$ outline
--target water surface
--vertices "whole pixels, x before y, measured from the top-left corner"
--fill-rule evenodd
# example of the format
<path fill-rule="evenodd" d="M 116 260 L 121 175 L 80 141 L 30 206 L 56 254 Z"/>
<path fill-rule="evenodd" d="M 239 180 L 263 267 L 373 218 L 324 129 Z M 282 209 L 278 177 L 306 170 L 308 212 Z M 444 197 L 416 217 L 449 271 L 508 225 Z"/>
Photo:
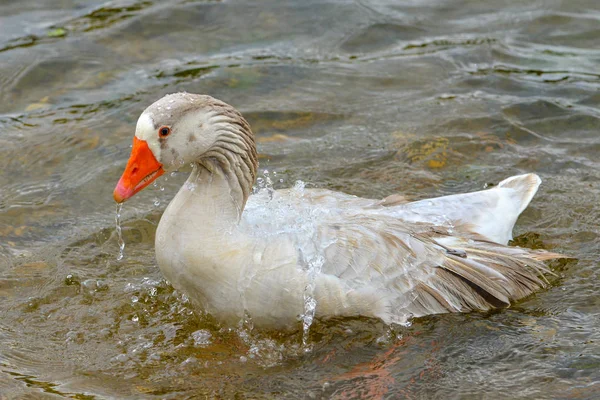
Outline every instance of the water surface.
<path fill-rule="evenodd" d="M 147 1 L 49 0 L 0 3 L 0 393 L 9 398 L 437 398 L 594 398 L 600 391 L 600 297 L 598 290 L 600 146 L 599 127 L 600 4 L 595 0 L 561 1 L 423 0 L 385 1 Z M 164 177 L 125 205 L 122 216 L 127 255 L 119 262 L 112 191 L 126 163 L 137 117 L 145 107 L 165 94 L 182 90 L 209 94 L 238 107 L 252 124 L 259 146 L 261 170 L 277 171 L 276 188 L 289 187 L 300 178 L 309 186 L 339 190 L 361 196 L 382 197 L 399 192 L 412 199 L 477 190 L 513 174 L 535 171 L 544 179 L 543 187 L 518 222 L 516 244 L 550 249 L 578 257 L 578 263 L 556 263 L 552 286 L 509 309 L 487 314 L 442 315 L 414 320 L 412 327 L 389 329 L 377 321 L 360 318 L 314 323 L 311 329 L 312 352 L 302 351 L 302 334 L 259 334 L 246 327 L 227 331 L 199 313 L 164 281 L 154 260 L 154 234 L 161 212 L 190 171 Z"/>

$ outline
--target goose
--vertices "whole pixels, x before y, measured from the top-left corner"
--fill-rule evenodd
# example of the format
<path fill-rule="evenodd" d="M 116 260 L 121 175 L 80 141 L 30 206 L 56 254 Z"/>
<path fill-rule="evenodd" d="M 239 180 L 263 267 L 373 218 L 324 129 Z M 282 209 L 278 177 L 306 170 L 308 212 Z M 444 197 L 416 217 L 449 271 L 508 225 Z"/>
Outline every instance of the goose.
<path fill-rule="evenodd" d="M 509 177 L 490 189 L 411 202 L 407 202 L 399 195 L 392 195 L 382 200 L 362 198 L 330 190 L 305 188 L 300 182 L 290 189 L 253 191 L 258 169 L 257 149 L 251 128 L 240 112 L 228 104 L 206 95 L 177 93 L 164 96 L 144 110 L 137 122 L 131 155 L 113 194 L 116 203 L 123 203 L 163 174 L 191 163 L 192 173 L 164 211 L 155 234 L 156 261 L 162 273 L 175 289 L 186 294 L 193 304 L 227 326 L 235 326 L 244 318 L 251 317 L 254 327 L 269 329 L 296 329 L 304 318 L 365 317 L 380 319 L 387 324 L 407 324 L 413 318 L 438 313 L 480 311 L 506 307 L 548 285 L 544 261 L 564 256 L 547 251 L 508 246 L 514 224 L 537 191 L 542 179 L 532 173 Z"/>

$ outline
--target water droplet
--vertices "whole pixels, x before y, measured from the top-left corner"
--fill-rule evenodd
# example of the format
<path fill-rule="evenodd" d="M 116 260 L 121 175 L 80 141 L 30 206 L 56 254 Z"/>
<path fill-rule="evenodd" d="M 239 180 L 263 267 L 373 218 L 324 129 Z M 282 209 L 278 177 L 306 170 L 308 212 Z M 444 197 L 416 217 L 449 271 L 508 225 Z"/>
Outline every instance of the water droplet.
<path fill-rule="evenodd" d="M 304 192 L 305 187 L 305 183 L 303 181 L 299 180 L 297 181 L 296 181 L 293 188 L 297 193 L 302 195 Z"/>
<path fill-rule="evenodd" d="M 163 191 L 165 190 L 164 186 L 160 186 L 160 189 L 158 190 Z"/>
<path fill-rule="evenodd" d="M 199 330 L 192 333 L 192 337 L 196 346 L 205 346 L 210 344 L 212 335 L 209 330 Z"/>
<path fill-rule="evenodd" d="M 154 204 L 154 206 L 160 206 L 160 201 L 157 199 L 155 199 Z"/>
<path fill-rule="evenodd" d="M 78 281 L 77 277 L 72 274 L 68 274 L 65 279 L 65 284 L 68 285 L 78 285 L 79 283 L 79 279 Z"/>
<path fill-rule="evenodd" d="M 132 296 L 131 298 L 131 302 L 133 303 L 137 303 L 139 300 L 140 299 L 136 296 Z"/>
<path fill-rule="evenodd" d="M 138 315 L 134 315 L 132 318 L 133 323 L 134 322 L 138 322 L 139 320 L 139 319 Z"/>
<path fill-rule="evenodd" d="M 128 282 L 125 286 L 124 291 L 126 293 L 132 292 L 137 290 L 137 286 L 132 283 Z"/>
<path fill-rule="evenodd" d="M 117 261 L 118 261 L 122 260 L 124 256 L 124 252 L 125 244 L 122 234 L 121 223 L 121 212 L 123 203 L 117 203 L 116 208 L 116 215 L 115 219 L 116 227 L 116 231 L 118 239 L 119 251 L 119 253 L 117 257 Z"/>
<path fill-rule="evenodd" d="M 240 356 L 240 362 L 244 363 L 247 362 L 247 357 L 243 356 Z"/>
<path fill-rule="evenodd" d="M 308 283 L 305 288 L 304 293 L 304 314 L 302 315 L 303 325 L 303 345 L 306 351 L 310 350 L 308 345 L 309 331 L 316 314 L 317 302 L 314 296 L 315 284 L 316 277 L 320 274 L 323 264 L 324 266 L 325 261 L 324 257 L 320 255 L 317 255 L 308 260 L 305 260 L 307 265 L 307 273 Z"/>

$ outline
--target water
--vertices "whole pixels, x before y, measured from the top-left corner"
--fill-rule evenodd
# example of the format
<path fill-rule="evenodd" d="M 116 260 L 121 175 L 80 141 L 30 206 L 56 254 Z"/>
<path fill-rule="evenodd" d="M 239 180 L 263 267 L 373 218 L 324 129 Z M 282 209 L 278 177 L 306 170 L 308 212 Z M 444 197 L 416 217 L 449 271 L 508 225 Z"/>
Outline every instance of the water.
<path fill-rule="evenodd" d="M 293 241 L 296 245 L 300 266 L 306 272 L 307 282 L 303 295 L 304 311 L 300 317 L 302 324 L 302 343 L 306 352 L 312 348 L 309 343 L 310 329 L 315 317 L 318 304 L 314 296 L 315 280 L 321 271 L 325 261 L 323 254 L 325 249 L 330 243 L 316 241 L 320 218 L 332 211 L 322 206 L 296 207 L 295 204 L 284 200 L 276 194 L 269 170 L 265 169 L 259 175 L 253 188 L 253 196 L 249 199 L 241 224 L 247 234 L 260 238 L 272 239 L 282 235 L 290 235 L 294 237 Z M 298 179 L 293 186 L 291 191 L 293 200 L 300 203 L 309 201 L 304 196 L 306 183 Z M 277 176 L 277 171 L 272 171 L 273 178 Z M 257 255 L 257 259 L 261 259 L 263 255 Z M 239 288 L 242 293 L 246 288 Z M 249 276 L 247 281 L 252 281 Z"/>
<path fill-rule="evenodd" d="M 593 0 L 524 2 L 515 0 L 373 1 L 151 1 L 51 0 L 47 2 L 3 2 L 0 6 L 0 333 L 0 393 L 8 398 L 57 397 L 135 398 L 238 397 L 279 398 L 594 398 L 600 387 L 600 296 L 597 291 L 600 217 L 598 151 L 599 147 L 599 3 Z M 255 131 L 262 171 L 268 170 L 273 189 L 290 188 L 296 182 L 379 199 L 399 191 L 409 200 L 481 189 L 512 174 L 534 171 L 543 177 L 542 189 L 517 223 L 515 244 L 551 249 L 579 257 L 577 263 L 555 264 L 551 287 L 506 310 L 487 314 L 441 315 L 414 320 L 411 326 L 390 328 L 376 321 L 359 318 L 312 322 L 305 336 L 301 319 L 294 335 L 223 328 L 198 311 L 163 279 L 154 260 L 154 233 L 162 211 L 191 171 L 188 167 L 137 194 L 122 211 L 123 238 L 128 254 L 118 262 L 112 191 L 126 163 L 137 118 L 145 107 L 168 92 L 182 90 L 213 95 L 241 109 Z M 286 211 L 268 192 L 261 193 L 270 210 Z M 312 350 L 304 353 L 303 340 Z"/>
<path fill-rule="evenodd" d="M 123 259 L 124 255 L 125 244 L 122 233 L 121 220 L 121 215 L 123 203 L 117 203 L 116 206 L 115 225 L 115 230 L 117 234 L 117 241 L 119 249 L 119 252 L 116 259 L 119 261 Z"/>
<path fill-rule="evenodd" d="M 304 311 L 302 318 L 303 338 L 302 336 L 303 345 L 307 351 L 310 350 L 309 341 L 310 328 L 314 321 L 318 304 L 314 295 L 315 285 L 315 279 L 321 271 L 325 259 L 321 256 L 317 256 L 308 263 L 307 271 L 308 279 L 308 283 L 305 288 L 304 293 Z"/>

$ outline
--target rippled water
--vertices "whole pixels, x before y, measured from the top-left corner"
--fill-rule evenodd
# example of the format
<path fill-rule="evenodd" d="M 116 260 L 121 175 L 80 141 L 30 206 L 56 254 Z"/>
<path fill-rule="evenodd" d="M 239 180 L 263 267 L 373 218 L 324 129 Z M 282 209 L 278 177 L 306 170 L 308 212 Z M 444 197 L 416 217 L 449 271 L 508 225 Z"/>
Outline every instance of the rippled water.
<path fill-rule="evenodd" d="M 600 392 L 600 297 L 598 293 L 599 171 L 600 6 L 596 0 L 558 1 L 427 0 L 381 1 L 142 1 L 51 0 L 0 2 L 0 393 L 9 398 L 111 398 L 234 398 L 595 398 Z M 123 208 L 123 234 L 127 245 L 126 256 L 119 262 L 112 191 L 125 165 L 137 116 L 146 106 L 164 94 L 180 90 L 210 94 L 239 108 L 247 117 L 257 136 L 262 170 L 276 171 L 275 188 L 290 187 L 300 178 L 310 187 L 324 187 L 373 198 L 400 192 L 411 199 L 476 190 L 512 174 L 535 171 L 544 179 L 543 187 L 516 226 L 516 244 L 552 249 L 577 257 L 579 261 L 554 265 L 558 276 L 551 287 L 506 310 L 485 314 L 442 315 L 414 320 L 412 327 L 389 329 L 376 320 L 352 319 L 312 323 L 309 352 L 302 351 L 302 334 L 256 333 L 247 322 L 235 330 L 220 329 L 209 317 L 193 312 L 186 299 L 164 282 L 154 260 L 154 234 L 160 214 L 189 171 L 160 179 L 165 191 L 150 186 Z"/>

